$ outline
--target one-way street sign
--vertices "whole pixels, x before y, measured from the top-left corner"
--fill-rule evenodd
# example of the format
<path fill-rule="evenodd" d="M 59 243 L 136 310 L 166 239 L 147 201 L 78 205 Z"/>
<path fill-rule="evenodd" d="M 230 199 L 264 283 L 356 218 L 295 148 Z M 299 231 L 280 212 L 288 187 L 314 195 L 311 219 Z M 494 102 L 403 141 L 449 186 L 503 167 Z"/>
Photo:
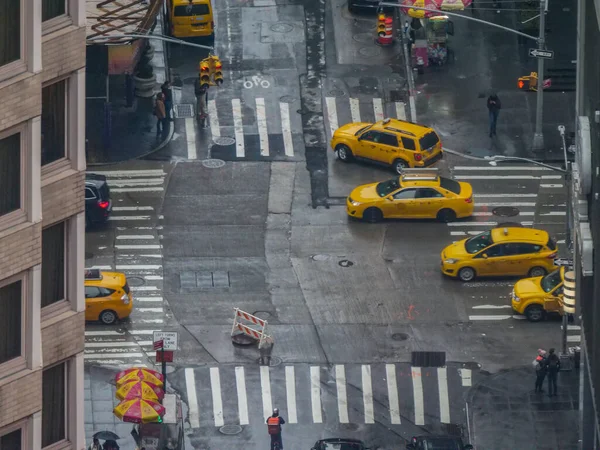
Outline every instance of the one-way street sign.
<path fill-rule="evenodd" d="M 529 56 L 534 57 L 548 59 L 553 59 L 554 55 L 554 51 L 548 50 L 542 50 L 531 48 L 529 50 Z"/>

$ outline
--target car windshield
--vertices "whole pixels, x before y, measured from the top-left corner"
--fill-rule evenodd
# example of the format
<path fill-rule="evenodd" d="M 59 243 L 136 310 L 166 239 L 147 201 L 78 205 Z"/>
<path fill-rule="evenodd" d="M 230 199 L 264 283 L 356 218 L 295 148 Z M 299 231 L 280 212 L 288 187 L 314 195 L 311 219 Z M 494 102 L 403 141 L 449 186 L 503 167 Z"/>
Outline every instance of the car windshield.
<path fill-rule="evenodd" d="M 358 136 L 364 132 L 368 131 L 374 125 L 369 125 L 367 126 L 362 128 L 358 130 L 355 134 L 355 136 Z"/>
<path fill-rule="evenodd" d="M 466 251 L 470 254 L 474 254 L 487 247 L 494 243 L 491 236 L 491 231 L 487 231 L 468 239 L 465 243 L 465 247 Z"/>
<path fill-rule="evenodd" d="M 460 183 L 454 180 L 443 177 L 440 177 L 440 186 L 444 189 L 454 193 L 458 195 L 461 191 L 461 188 Z"/>
<path fill-rule="evenodd" d="M 462 450 L 463 446 L 457 439 L 447 438 L 428 438 L 423 441 L 423 448 L 427 450 Z"/>
<path fill-rule="evenodd" d="M 560 269 L 558 269 L 545 276 L 541 281 L 541 286 L 545 293 L 552 291 L 561 281 Z"/>
<path fill-rule="evenodd" d="M 398 178 L 393 179 L 378 183 L 376 187 L 376 192 L 380 197 L 384 197 L 390 194 L 400 188 L 400 186 Z"/>

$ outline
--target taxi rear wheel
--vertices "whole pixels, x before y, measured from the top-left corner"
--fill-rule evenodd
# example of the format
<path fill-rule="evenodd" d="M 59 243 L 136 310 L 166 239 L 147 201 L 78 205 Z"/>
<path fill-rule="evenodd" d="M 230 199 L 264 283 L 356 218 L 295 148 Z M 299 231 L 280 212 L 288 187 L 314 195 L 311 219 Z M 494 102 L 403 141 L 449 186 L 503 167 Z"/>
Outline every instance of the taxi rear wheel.
<path fill-rule="evenodd" d="M 544 310 L 542 306 L 538 305 L 531 305 L 527 307 L 525 311 L 525 315 L 528 320 L 532 322 L 537 322 L 541 321 L 544 317 Z"/>
<path fill-rule="evenodd" d="M 475 278 L 476 274 L 474 269 L 469 267 L 464 267 L 459 270 L 458 274 L 458 278 L 462 281 L 467 282 L 471 281 Z"/>
<path fill-rule="evenodd" d="M 368 222 L 373 223 L 380 222 L 383 218 L 383 214 L 380 209 L 372 207 L 367 209 L 366 209 L 363 214 L 363 219 Z"/>
<path fill-rule="evenodd" d="M 543 267 L 539 267 L 537 266 L 530 269 L 528 275 L 530 277 L 536 277 L 545 276 L 547 272 Z"/>
<path fill-rule="evenodd" d="M 401 175 L 404 171 L 404 169 L 408 168 L 408 164 L 405 160 L 398 159 L 393 162 L 393 168 L 395 172 L 399 175 Z"/>
<path fill-rule="evenodd" d="M 109 325 L 113 324 L 118 320 L 118 316 L 117 315 L 114 311 L 110 310 L 105 310 L 100 314 L 99 318 L 101 322 L 107 325 Z"/>
<path fill-rule="evenodd" d="M 456 214 L 453 210 L 449 209 L 443 209 L 438 212 L 437 216 L 437 220 L 442 221 L 440 222 L 448 223 L 454 221 L 456 218 Z"/>
<path fill-rule="evenodd" d="M 352 157 L 353 157 L 352 152 L 348 146 L 344 145 L 338 145 L 336 148 L 336 153 L 339 159 L 344 162 L 348 162 L 351 161 Z"/>

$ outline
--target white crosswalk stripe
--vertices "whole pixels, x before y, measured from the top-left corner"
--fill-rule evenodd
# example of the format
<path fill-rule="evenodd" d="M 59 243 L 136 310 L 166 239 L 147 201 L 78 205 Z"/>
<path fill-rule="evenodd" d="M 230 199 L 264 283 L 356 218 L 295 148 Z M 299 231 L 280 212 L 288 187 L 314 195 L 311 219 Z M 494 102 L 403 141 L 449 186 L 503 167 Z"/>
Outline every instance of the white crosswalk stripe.
<path fill-rule="evenodd" d="M 561 243 L 563 236 L 561 225 L 565 222 L 566 206 L 560 199 L 554 204 L 546 204 L 540 199 L 561 195 L 562 191 L 558 187 L 564 188 L 564 184 L 549 185 L 542 182 L 550 177 L 563 178 L 550 169 L 531 165 L 517 165 L 508 164 L 500 166 L 454 166 L 451 170 L 455 180 L 469 182 L 473 187 L 474 212 L 471 218 L 459 220 L 448 223 L 450 235 L 455 241 L 475 235 L 502 224 L 511 224 L 512 226 L 537 227 L 544 229 L 551 227 L 547 231 Z M 506 208 L 515 208 L 510 212 Z"/>
<path fill-rule="evenodd" d="M 95 255 L 92 267 L 107 271 L 117 271 L 124 272 L 128 279 L 133 298 L 133 310 L 128 321 L 107 326 L 96 322 L 88 322 L 86 326 L 84 358 L 86 362 L 123 366 L 152 364 L 156 354 L 153 348 L 152 337 L 153 331 L 162 329 L 165 324 L 165 300 L 162 294 L 163 282 L 162 247 L 159 236 L 161 225 L 154 225 L 160 221 L 156 208 L 157 200 L 164 190 L 166 172 L 161 169 L 141 169 L 137 170 L 100 170 L 91 172 L 106 176 L 112 199 L 113 211 L 106 226 L 115 228 L 114 241 L 108 241 L 102 247 L 86 249 Z M 88 233 L 94 233 L 93 229 Z"/>
<path fill-rule="evenodd" d="M 289 424 L 323 423 L 330 425 L 334 423 L 377 424 L 391 427 L 400 425 L 403 420 L 421 426 L 425 425 L 457 423 L 462 420 L 461 404 L 454 404 L 449 400 L 456 394 L 462 396 L 467 388 L 473 384 L 473 372 L 458 365 L 436 368 L 412 367 L 408 364 L 397 363 L 393 364 L 338 364 L 331 367 L 313 366 L 302 364 L 269 367 L 223 365 L 216 367 L 186 368 L 184 378 L 172 378 L 176 390 L 188 393 L 191 427 L 262 424 L 276 406 Z M 236 389 L 229 388 L 235 383 Z"/>

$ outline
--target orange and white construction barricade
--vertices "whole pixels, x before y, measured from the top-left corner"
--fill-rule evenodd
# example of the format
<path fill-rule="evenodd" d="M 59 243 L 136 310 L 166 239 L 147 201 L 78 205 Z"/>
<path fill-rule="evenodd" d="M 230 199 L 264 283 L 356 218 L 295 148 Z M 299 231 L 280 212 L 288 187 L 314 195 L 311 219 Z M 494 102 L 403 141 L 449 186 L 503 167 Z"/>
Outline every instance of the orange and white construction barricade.
<path fill-rule="evenodd" d="M 238 308 L 234 308 L 234 318 L 231 335 L 233 336 L 237 330 L 248 336 L 257 340 L 258 342 L 258 348 L 261 348 L 266 338 L 271 337 L 266 334 L 267 325 L 267 321 L 251 314 L 243 311 Z"/>

